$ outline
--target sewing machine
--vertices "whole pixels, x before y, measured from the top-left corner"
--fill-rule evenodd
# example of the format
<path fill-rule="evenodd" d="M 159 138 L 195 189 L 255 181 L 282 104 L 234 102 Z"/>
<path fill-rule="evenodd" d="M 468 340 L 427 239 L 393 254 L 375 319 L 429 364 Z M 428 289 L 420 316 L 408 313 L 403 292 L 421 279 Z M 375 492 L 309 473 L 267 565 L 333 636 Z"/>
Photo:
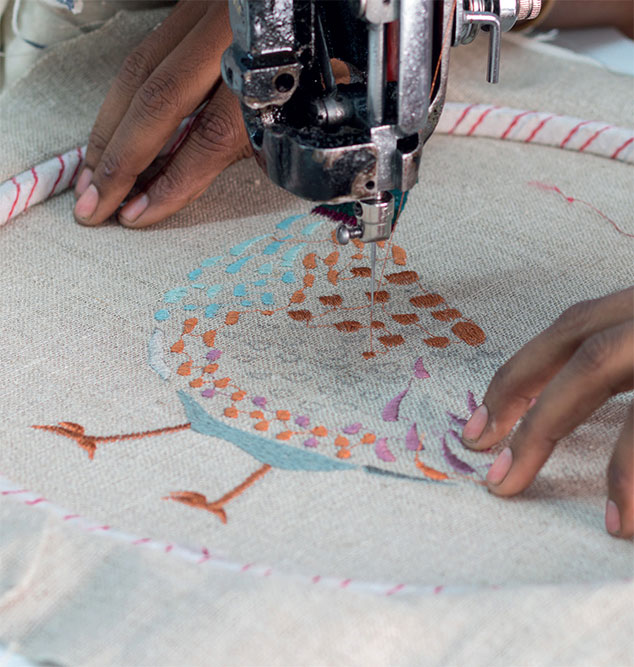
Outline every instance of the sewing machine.
<path fill-rule="evenodd" d="M 365 243 L 388 239 L 407 193 L 417 182 L 423 146 L 433 132 L 445 103 L 450 47 L 470 43 L 481 29 L 490 33 L 487 78 L 492 84 L 498 80 L 501 32 L 509 30 L 517 21 L 537 17 L 542 0 L 229 0 L 233 42 L 223 56 L 222 71 L 225 82 L 240 99 L 246 127 L 258 162 L 275 183 L 303 199 L 336 204 L 353 201 L 353 214 L 338 226 L 337 238 L 343 245 L 356 238 Z M 337 83 L 331 60 L 344 62 L 349 74 L 347 83 Z"/>

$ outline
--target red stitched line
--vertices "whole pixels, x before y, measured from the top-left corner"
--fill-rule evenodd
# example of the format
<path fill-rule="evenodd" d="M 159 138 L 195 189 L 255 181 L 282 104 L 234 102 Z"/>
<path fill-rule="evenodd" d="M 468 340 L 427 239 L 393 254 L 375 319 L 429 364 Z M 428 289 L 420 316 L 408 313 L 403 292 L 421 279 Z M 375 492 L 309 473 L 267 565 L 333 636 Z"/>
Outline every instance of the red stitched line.
<path fill-rule="evenodd" d="M 470 129 L 467 133 L 467 136 L 471 136 L 476 129 L 483 121 L 490 112 L 500 107 L 490 107 L 483 112 Z"/>
<path fill-rule="evenodd" d="M 601 133 L 613 127 L 609 125 L 602 128 L 596 132 L 579 148 L 579 152 L 583 152 Z"/>
<path fill-rule="evenodd" d="M 560 148 L 564 148 L 565 146 L 579 129 L 590 122 L 586 120 L 579 123 L 572 129 L 560 144 Z"/>
<path fill-rule="evenodd" d="M 60 162 L 61 166 L 59 173 L 51 191 L 48 196 L 51 197 L 54 193 L 57 186 L 61 180 L 63 174 L 65 169 L 65 164 L 63 159 L 61 155 L 58 155 L 57 158 Z"/>
<path fill-rule="evenodd" d="M 551 115 L 546 118 L 540 122 L 527 138 L 524 143 L 528 143 L 532 142 L 535 137 L 548 121 L 552 119 L 555 115 Z"/>
<path fill-rule="evenodd" d="M 500 138 L 505 139 L 521 118 L 527 115 L 536 112 L 529 111 L 525 111 L 516 115 L 511 122 Z"/>
<path fill-rule="evenodd" d="M 454 125 L 449 131 L 448 134 L 453 134 L 454 132 L 464 119 L 467 115 L 471 109 L 472 109 L 477 105 L 473 104 L 466 107 Z"/>
<path fill-rule="evenodd" d="M 31 172 L 34 178 L 34 182 L 25 204 L 24 209 L 25 211 L 29 206 L 29 204 L 34 191 L 38 183 L 38 176 L 34 167 L 32 167 Z"/>
<path fill-rule="evenodd" d="M 69 186 L 73 184 L 78 174 L 79 169 L 82 163 L 83 158 L 82 151 L 81 147 L 77 147 L 76 150 L 78 157 L 78 162 L 69 182 Z"/>
<path fill-rule="evenodd" d="M 405 585 L 403 584 L 399 584 L 388 590 L 385 594 L 388 596 L 392 595 L 398 592 L 403 589 Z"/>
<path fill-rule="evenodd" d="M 634 137 L 631 137 L 625 142 L 611 155 L 611 159 L 616 159 L 620 152 L 623 150 L 634 141 Z"/>
<path fill-rule="evenodd" d="M 12 183 L 16 186 L 17 191 L 16 196 L 8 215 L 7 220 L 11 218 L 14 212 L 20 196 L 20 189 L 21 191 L 20 185 L 17 181 L 15 177 L 11 178 Z"/>

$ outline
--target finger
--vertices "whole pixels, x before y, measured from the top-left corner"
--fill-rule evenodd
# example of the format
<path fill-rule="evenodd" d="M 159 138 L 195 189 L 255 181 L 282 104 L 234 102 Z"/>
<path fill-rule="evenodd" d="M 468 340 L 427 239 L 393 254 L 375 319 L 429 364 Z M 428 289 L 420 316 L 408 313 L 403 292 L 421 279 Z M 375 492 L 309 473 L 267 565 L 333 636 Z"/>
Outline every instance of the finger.
<path fill-rule="evenodd" d="M 517 494 L 528 486 L 550 455 L 557 442 L 584 421 L 611 396 L 634 387 L 634 319 L 594 335 L 582 344 L 570 360 L 542 392 L 536 403 L 519 427 L 510 446 L 505 449 L 491 467 L 487 476 L 488 488 L 497 495 L 508 496 Z"/>
<path fill-rule="evenodd" d="M 463 441 L 466 446 L 480 450 L 489 448 L 507 435 L 522 416 L 527 412 L 548 382 L 554 377 L 585 340 L 604 329 L 614 326 L 634 317 L 634 288 L 630 288 L 599 299 L 579 303 L 566 310 L 551 326 L 532 340 L 498 370 L 488 388 L 481 406 L 476 410 L 463 430 Z"/>
<path fill-rule="evenodd" d="M 630 407 L 627 419 L 618 439 L 608 468 L 608 500 L 605 519 L 606 528 L 612 535 L 625 538 L 630 538 L 634 536 L 634 402 Z"/>
<path fill-rule="evenodd" d="M 126 112 L 136 92 L 165 57 L 175 48 L 201 17 L 208 7 L 205 2 L 190 1 L 179 3 L 167 19 L 155 30 L 134 50 L 127 57 L 109 90 L 101 107 L 90 135 L 84 165 L 75 189 L 76 196 L 81 195 L 89 185 L 95 168 L 111 138 Z"/>
<path fill-rule="evenodd" d="M 197 117 L 188 136 L 162 172 L 153 182 L 145 193 L 138 195 L 120 210 L 119 219 L 122 224 L 132 227 L 145 227 L 161 220 L 176 212 L 201 195 L 224 169 L 236 160 L 247 156 L 250 152 L 250 145 L 242 119 L 239 103 L 235 95 L 222 83 L 217 92 Z"/>
<path fill-rule="evenodd" d="M 210 3 L 214 10 L 207 13 L 143 84 L 139 89 L 96 166 L 91 184 L 78 200 L 75 209 L 75 217 L 83 224 L 90 225 L 99 224 L 113 214 L 133 186 L 138 175 L 148 167 L 183 119 L 189 115 L 208 95 L 219 79 L 221 57 L 231 38 L 226 3 Z"/>

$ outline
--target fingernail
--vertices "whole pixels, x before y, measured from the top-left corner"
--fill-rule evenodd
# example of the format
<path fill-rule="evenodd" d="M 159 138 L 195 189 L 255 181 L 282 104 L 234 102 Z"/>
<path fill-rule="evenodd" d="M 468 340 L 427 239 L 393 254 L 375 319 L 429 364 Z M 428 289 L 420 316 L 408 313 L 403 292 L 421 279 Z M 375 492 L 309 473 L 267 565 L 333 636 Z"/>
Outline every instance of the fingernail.
<path fill-rule="evenodd" d="M 511 449 L 507 446 L 500 454 L 491 466 L 486 477 L 487 482 L 494 485 L 499 485 L 506 477 L 511 467 L 513 459 Z"/>
<path fill-rule="evenodd" d="M 143 193 L 130 201 L 119 211 L 119 220 L 126 224 L 133 224 L 147 208 L 149 204 L 149 198 L 147 194 Z"/>
<path fill-rule="evenodd" d="M 97 207 L 99 199 L 99 195 L 96 187 L 91 183 L 79 198 L 75 206 L 74 213 L 76 218 L 82 221 L 88 220 L 94 213 Z"/>
<path fill-rule="evenodd" d="M 537 401 L 537 397 L 533 397 L 530 401 L 527 409 L 529 409 L 529 410 L 534 406 Z"/>
<path fill-rule="evenodd" d="M 605 525 L 608 532 L 613 535 L 619 535 L 621 528 L 619 509 L 614 501 L 608 500 L 606 505 L 605 518 Z"/>
<path fill-rule="evenodd" d="M 75 194 L 77 198 L 81 197 L 86 190 L 90 184 L 92 180 L 93 174 L 92 170 L 86 167 L 82 171 L 76 183 L 75 188 Z"/>
<path fill-rule="evenodd" d="M 463 429 L 463 439 L 468 443 L 475 443 L 483 433 L 488 421 L 488 411 L 485 405 L 480 405 L 474 412 L 466 424 Z"/>

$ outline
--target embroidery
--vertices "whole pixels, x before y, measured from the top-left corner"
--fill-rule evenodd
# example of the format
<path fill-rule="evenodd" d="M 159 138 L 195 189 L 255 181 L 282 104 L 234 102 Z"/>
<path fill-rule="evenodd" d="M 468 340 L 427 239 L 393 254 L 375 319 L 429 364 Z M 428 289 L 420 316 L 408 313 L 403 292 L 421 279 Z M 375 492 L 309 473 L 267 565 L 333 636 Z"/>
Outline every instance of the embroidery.
<path fill-rule="evenodd" d="M 186 281 L 166 291 L 154 315 L 156 326 L 148 342 L 148 364 L 162 380 L 182 378 L 189 391 L 178 391 L 188 423 L 146 431 L 103 436 L 88 435 L 82 425 L 68 422 L 33 426 L 75 441 L 92 459 L 100 445 L 121 440 L 138 440 L 188 429 L 233 444 L 261 465 L 245 479 L 215 501 L 195 490 L 170 491 L 164 498 L 211 512 L 224 523 L 228 520 L 225 505 L 242 495 L 272 470 L 337 472 L 358 471 L 402 480 L 452 483 L 465 479 L 480 484 L 483 476 L 476 466 L 461 460 L 447 445 L 448 431 L 425 454 L 429 460 L 422 462 L 423 434 L 419 434 L 420 418 L 416 422 L 405 416 L 418 408 L 412 404 L 402 408 L 414 384 L 430 381 L 423 358 L 416 355 L 406 387 L 388 401 L 372 423 L 395 424 L 383 433 L 358 421 L 339 424 L 321 424 L 309 414 L 299 414 L 288 405 L 276 405 L 264 395 L 256 393 L 224 371 L 223 348 L 230 349 L 236 331 L 262 319 L 281 318 L 280 327 L 329 328 L 340 336 L 355 336 L 360 352 L 367 343 L 369 330 L 379 332 L 376 347 L 359 353 L 359 364 L 373 363 L 371 359 L 409 341 L 420 350 L 420 342 L 440 349 L 454 344 L 475 346 L 483 343 L 486 335 L 478 325 L 448 304 L 443 296 L 425 289 L 417 272 L 407 268 L 407 251 L 391 242 L 381 244 L 382 268 L 374 311 L 378 318 L 368 323 L 370 303 L 368 291 L 356 283 L 368 284 L 370 272 L 363 244 L 358 242 L 344 251 L 337 245 L 328 220 L 333 216 L 332 209 L 320 216 L 318 212 L 291 216 L 280 222 L 274 232 L 246 239 L 230 247 L 226 253 L 210 255 L 186 273 Z M 399 461 L 412 466 L 412 474 L 388 468 Z M 412 312 L 402 312 L 402 303 L 410 303 Z M 367 464 L 368 454 L 376 459 L 377 465 Z"/>

